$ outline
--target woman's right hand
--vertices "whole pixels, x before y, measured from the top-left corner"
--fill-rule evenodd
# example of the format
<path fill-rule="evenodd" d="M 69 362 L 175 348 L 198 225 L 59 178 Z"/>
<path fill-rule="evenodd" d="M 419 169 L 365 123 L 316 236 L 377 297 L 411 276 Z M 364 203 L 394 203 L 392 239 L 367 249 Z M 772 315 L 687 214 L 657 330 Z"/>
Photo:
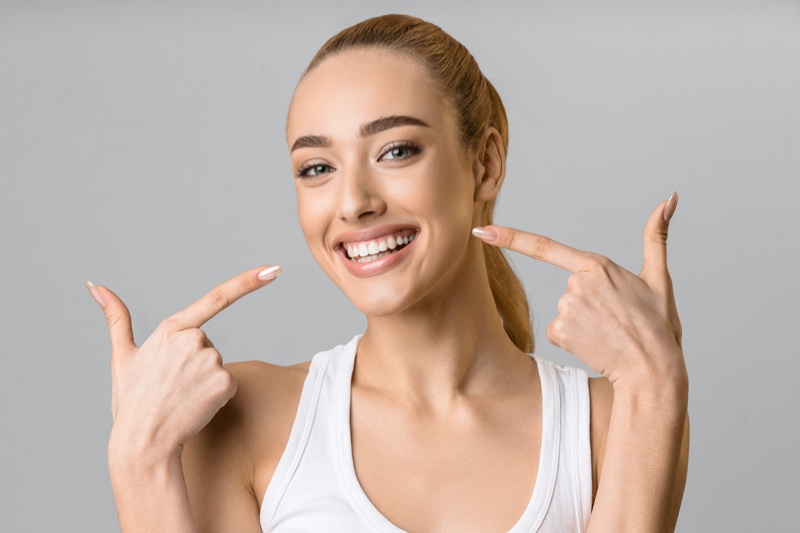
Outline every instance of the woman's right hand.
<path fill-rule="evenodd" d="M 222 357 L 199 327 L 243 296 L 268 284 L 280 273 L 280 267 L 260 267 L 243 273 L 216 287 L 198 301 L 163 321 L 140 347 L 135 344 L 129 311 L 120 298 L 107 288 L 88 284 L 89 291 L 102 308 L 108 323 L 111 340 L 112 408 L 114 422 L 108 451 L 143 459 L 143 454 L 157 460 L 170 455 L 180 455 L 184 444 L 202 429 L 236 392 L 236 383 L 233 377 L 222 365 Z"/>

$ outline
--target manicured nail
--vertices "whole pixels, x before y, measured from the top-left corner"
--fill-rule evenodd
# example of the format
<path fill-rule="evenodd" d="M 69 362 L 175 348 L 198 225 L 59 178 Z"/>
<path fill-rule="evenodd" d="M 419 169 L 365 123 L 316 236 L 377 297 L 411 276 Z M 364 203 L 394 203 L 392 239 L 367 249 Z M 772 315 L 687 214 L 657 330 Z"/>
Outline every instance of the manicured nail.
<path fill-rule="evenodd" d="M 495 241 L 499 238 L 499 234 L 494 228 L 477 227 L 472 230 L 473 235 L 487 242 L 491 242 Z"/>
<path fill-rule="evenodd" d="M 677 206 L 678 200 L 678 193 L 676 190 L 670 197 L 664 209 L 663 216 L 665 222 L 669 222 L 673 215 Z"/>
<path fill-rule="evenodd" d="M 257 278 L 263 281 L 268 281 L 274 279 L 282 272 L 282 268 L 279 266 L 272 266 L 261 271 L 258 275 Z"/>
<path fill-rule="evenodd" d="M 104 308 L 106 304 L 105 300 L 102 295 L 98 289 L 94 284 L 87 280 L 86 286 L 90 294 L 93 298 L 98 304 L 102 308 Z"/>

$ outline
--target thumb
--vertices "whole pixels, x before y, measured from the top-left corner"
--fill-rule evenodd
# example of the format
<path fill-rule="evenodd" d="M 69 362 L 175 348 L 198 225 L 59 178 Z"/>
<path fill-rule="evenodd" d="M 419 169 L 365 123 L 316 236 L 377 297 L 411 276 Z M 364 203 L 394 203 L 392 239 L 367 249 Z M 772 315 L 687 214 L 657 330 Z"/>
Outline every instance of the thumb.
<path fill-rule="evenodd" d="M 114 293 L 105 287 L 95 285 L 87 281 L 86 286 L 92 296 L 102 309 L 108 324 L 110 337 L 111 341 L 112 353 L 125 353 L 130 351 L 136 349 L 129 310 L 119 297 Z"/>
<path fill-rule="evenodd" d="M 643 237 L 644 251 L 644 260 L 640 277 L 651 286 L 657 286 L 664 287 L 665 283 L 669 281 L 669 274 L 667 264 L 667 244 L 669 223 L 675 211 L 678 201 L 678 193 L 674 192 L 667 201 L 660 203 L 650 216 L 646 224 Z"/>

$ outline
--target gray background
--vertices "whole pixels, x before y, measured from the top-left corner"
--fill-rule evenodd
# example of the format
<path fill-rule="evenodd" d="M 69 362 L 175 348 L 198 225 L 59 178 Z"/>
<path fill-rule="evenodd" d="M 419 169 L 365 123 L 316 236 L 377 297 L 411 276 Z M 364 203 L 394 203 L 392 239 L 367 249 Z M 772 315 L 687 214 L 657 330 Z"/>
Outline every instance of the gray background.
<path fill-rule="evenodd" d="M 691 379 L 692 446 L 690 472 L 678 531 L 796 531 L 800 520 L 798 381 L 798 180 L 800 161 L 800 3 L 788 1 L 617 2 L 427 2 L 284 3 L 250 2 L 0 2 L 0 287 L 2 450 L 0 457 L 0 528 L 6 531 L 110 531 L 118 528 L 105 460 L 110 420 L 107 332 L 102 315 L 82 285 L 87 278 L 117 290 L 131 308 L 138 341 L 142 341 L 161 319 L 195 300 L 215 284 L 259 263 L 283 264 L 284 273 L 274 285 L 243 300 L 208 324 L 206 331 L 228 361 L 257 358 L 283 364 L 299 362 L 360 332 L 366 322 L 313 263 L 297 223 L 293 180 L 283 133 L 287 104 L 300 73 L 317 48 L 335 31 L 369 16 L 400 10 L 438 23 L 469 47 L 504 98 L 512 127 L 507 179 L 497 222 L 546 234 L 571 245 L 603 253 L 637 273 L 641 263 L 641 230 L 652 208 L 677 188 L 682 198 L 671 229 L 670 263 L 685 331 L 685 352 Z M 544 332 L 568 274 L 515 255 L 535 310 L 539 352 L 562 363 L 576 360 L 548 345 Z"/>

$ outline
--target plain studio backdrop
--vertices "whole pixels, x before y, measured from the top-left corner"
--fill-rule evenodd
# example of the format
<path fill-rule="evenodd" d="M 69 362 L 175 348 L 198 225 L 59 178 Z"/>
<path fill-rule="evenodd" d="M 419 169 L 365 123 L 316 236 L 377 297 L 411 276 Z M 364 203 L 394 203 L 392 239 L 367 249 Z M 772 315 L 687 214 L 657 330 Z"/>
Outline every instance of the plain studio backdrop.
<path fill-rule="evenodd" d="M 682 195 L 669 235 L 670 266 L 685 333 L 683 346 L 690 375 L 691 463 L 678 531 L 694 532 L 796 531 L 800 520 L 800 422 L 798 414 L 798 188 L 800 160 L 800 1 L 596 2 L 322 2 L 4 2 L 0 3 L 0 287 L 2 450 L 0 468 L 0 529 L 7 531 L 114 531 L 118 526 L 105 458 L 110 417 L 109 345 L 104 317 L 83 286 L 86 279 L 115 289 L 129 305 L 139 343 L 165 318 L 240 271 L 266 263 L 281 264 L 285 271 L 275 283 L 235 304 L 204 327 L 226 360 L 260 359 L 284 365 L 302 361 L 363 331 L 365 320 L 318 269 L 307 249 L 297 221 L 294 186 L 284 133 L 287 105 L 298 78 L 319 45 L 340 29 L 378 13 L 403 12 L 429 19 L 466 44 L 504 99 L 511 123 L 508 173 L 496 220 L 608 256 L 637 274 L 641 265 L 641 234 L 649 212 L 675 189 Z M 538 352 L 560 363 L 580 363 L 547 343 L 545 332 L 569 274 L 512 253 L 534 308 Z"/>

